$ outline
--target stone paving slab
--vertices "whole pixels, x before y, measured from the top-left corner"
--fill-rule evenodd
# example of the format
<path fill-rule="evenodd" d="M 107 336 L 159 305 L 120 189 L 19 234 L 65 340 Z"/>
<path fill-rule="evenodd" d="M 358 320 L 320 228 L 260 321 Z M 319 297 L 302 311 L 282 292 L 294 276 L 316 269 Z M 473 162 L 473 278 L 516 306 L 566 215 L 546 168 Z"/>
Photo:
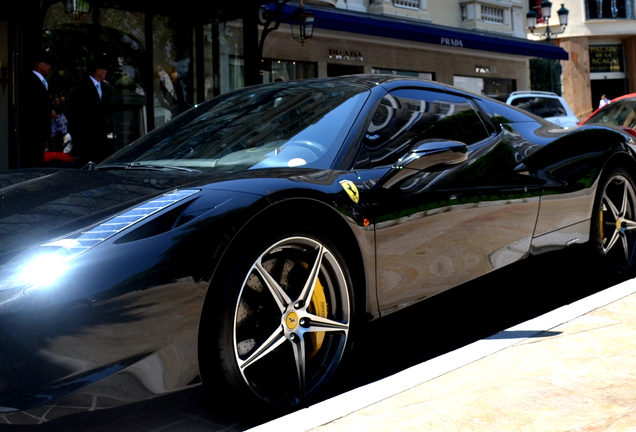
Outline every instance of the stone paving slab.
<path fill-rule="evenodd" d="M 358 432 L 406 431 L 449 432 L 545 431 L 558 432 L 636 432 L 636 280 L 630 280 L 494 335 L 376 382 L 248 430 L 252 432 Z"/>

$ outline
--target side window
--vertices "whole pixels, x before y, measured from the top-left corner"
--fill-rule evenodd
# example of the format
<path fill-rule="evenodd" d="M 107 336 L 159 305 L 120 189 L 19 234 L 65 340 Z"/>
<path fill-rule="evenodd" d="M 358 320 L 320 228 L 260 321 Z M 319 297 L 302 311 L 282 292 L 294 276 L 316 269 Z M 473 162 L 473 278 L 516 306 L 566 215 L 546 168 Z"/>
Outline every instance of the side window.
<path fill-rule="evenodd" d="M 565 109 L 558 99 L 553 98 L 535 97 L 520 97 L 514 99 L 510 104 L 543 118 L 558 116 L 566 116 L 566 111 Z"/>
<path fill-rule="evenodd" d="M 374 113 L 364 138 L 367 160 L 374 167 L 394 164 L 413 144 L 426 139 L 438 139 L 459 141 L 469 145 L 487 138 L 489 134 L 480 117 L 467 99 L 452 95 L 422 90 L 397 90 L 384 96 Z"/>

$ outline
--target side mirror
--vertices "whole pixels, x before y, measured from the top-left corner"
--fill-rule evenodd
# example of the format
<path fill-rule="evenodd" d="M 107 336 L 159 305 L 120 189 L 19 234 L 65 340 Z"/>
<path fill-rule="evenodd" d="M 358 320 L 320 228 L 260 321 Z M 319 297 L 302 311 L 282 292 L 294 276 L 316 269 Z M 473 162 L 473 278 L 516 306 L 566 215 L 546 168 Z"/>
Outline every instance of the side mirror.
<path fill-rule="evenodd" d="M 435 139 L 427 139 L 419 142 L 413 145 L 409 150 L 407 154 L 400 158 L 387 174 L 380 181 L 381 187 L 388 189 L 407 178 L 420 172 L 443 170 L 466 160 L 468 151 L 466 144 L 456 141 L 442 141 Z"/>

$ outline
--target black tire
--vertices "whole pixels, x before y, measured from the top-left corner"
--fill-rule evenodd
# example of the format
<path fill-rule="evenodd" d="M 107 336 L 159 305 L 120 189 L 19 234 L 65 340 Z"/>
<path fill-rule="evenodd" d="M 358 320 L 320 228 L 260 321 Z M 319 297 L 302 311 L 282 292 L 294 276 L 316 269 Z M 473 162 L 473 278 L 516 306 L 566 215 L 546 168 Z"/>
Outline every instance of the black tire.
<path fill-rule="evenodd" d="M 260 242 L 260 247 L 249 247 L 240 253 L 224 284 L 226 288 L 218 311 L 220 319 L 214 332 L 217 338 L 218 358 L 211 364 L 216 364 L 223 380 L 239 395 L 244 407 L 246 395 L 262 407 L 277 407 L 288 410 L 305 405 L 325 388 L 336 371 L 350 342 L 350 331 L 353 320 L 353 304 L 352 281 L 344 260 L 337 248 L 327 237 L 308 229 L 297 229 L 268 236 L 268 240 Z"/>
<path fill-rule="evenodd" d="M 616 272 L 623 273 L 630 271 L 634 264 L 636 257 L 636 189 L 632 177 L 624 168 L 614 167 L 601 178 L 596 196 L 593 210 L 590 242 L 594 255 L 599 258 L 606 269 Z"/>

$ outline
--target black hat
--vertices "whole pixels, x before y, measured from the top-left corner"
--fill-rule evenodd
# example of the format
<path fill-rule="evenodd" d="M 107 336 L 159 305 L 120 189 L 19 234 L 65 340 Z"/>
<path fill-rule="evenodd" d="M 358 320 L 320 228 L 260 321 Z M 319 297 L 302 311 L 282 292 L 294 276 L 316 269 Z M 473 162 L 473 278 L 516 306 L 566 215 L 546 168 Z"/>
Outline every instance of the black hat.
<path fill-rule="evenodd" d="M 99 58 L 92 60 L 89 64 L 89 73 L 91 73 L 97 70 L 98 69 L 104 69 L 108 71 L 109 67 L 108 63 L 105 58 Z"/>
<path fill-rule="evenodd" d="M 35 64 L 42 62 L 42 63 L 46 63 L 50 65 L 52 64 L 51 56 L 48 51 L 39 51 L 37 54 L 32 57 L 32 63 Z"/>

